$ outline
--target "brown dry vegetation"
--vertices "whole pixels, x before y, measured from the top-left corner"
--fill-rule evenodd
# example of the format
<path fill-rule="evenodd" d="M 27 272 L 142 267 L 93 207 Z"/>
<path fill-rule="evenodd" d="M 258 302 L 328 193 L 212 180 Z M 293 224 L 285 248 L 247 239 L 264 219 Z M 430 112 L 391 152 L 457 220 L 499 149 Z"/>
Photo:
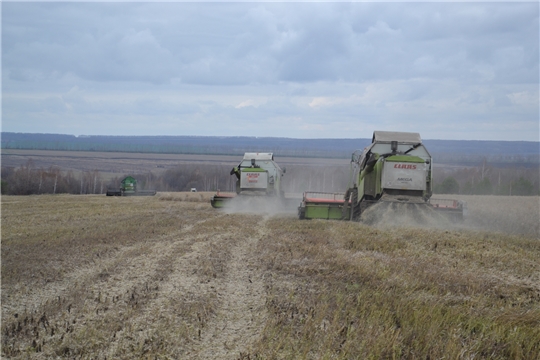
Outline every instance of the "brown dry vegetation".
<path fill-rule="evenodd" d="M 2 296 L 2 357 L 15 359 L 78 358 L 294 359 L 351 359 L 355 358 L 452 359 L 537 359 L 540 351 L 540 242 L 538 230 L 538 198 L 469 197 L 470 220 L 454 228 L 385 227 L 335 221 L 298 221 L 293 215 L 237 214 L 211 209 L 208 193 L 160 193 L 154 197 L 122 197 L 55 195 L 2 197 Z"/>

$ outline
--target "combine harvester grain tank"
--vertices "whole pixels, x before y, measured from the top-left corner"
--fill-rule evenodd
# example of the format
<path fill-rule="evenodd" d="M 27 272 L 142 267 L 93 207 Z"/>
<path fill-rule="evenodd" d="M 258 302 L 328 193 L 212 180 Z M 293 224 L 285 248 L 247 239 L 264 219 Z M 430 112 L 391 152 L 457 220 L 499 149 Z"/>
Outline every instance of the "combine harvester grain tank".
<path fill-rule="evenodd" d="M 273 153 L 269 153 L 247 152 L 244 156 L 240 164 L 231 170 L 230 175 L 234 175 L 237 177 L 236 184 L 236 193 L 222 193 L 218 191 L 211 199 L 211 205 L 215 208 L 219 208 L 226 207 L 231 200 L 237 197 L 261 196 L 266 196 L 280 199 L 284 199 L 284 193 L 282 189 L 281 179 L 285 172 L 285 169 L 281 169 L 274 159 Z"/>
<path fill-rule="evenodd" d="M 301 204 L 298 209 L 299 219 L 330 219 L 359 220 L 366 209 L 375 204 L 382 202 L 398 207 L 401 203 L 414 207 L 423 206 L 457 219 L 462 219 L 465 206 L 463 202 L 457 200 L 443 199 L 432 199 L 432 158 L 428 151 L 422 143 L 419 133 L 375 131 L 372 139 L 372 143 L 362 151 L 357 151 L 352 154 L 351 160 L 349 185 L 347 191 L 343 193 L 304 192 Z"/>

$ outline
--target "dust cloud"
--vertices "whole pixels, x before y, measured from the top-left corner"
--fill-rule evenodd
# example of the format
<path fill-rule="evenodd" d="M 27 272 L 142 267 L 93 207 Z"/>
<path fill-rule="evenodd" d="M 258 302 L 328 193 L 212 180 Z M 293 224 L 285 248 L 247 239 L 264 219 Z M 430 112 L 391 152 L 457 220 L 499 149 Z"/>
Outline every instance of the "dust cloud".
<path fill-rule="evenodd" d="M 281 215 L 296 215 L 299 202 L 294 199 L 286 199 L 274 197 L 260 196 L 238 196 L 228 201 L 223 210 L 224 212 L 230 214 L 236 213 L 243 214 L 252 214 L 272 216 Z"/>
<path fill-rule="evenodd" d="M 370 226 L 381 227 L 416 227 L 440 229 L 447 229 L 454 228 L 460 224 L 458 220 L 440 212 L 425 204 L 419 203 L 408 203 L 386 202 L 382 201 L 371 206 L 362 213 L 360 222 Z"/>
<path fill-rule="evenodd" d="M 362 213 L 360 223 L 379 228 L 401 228 L 405 227 L 423 229 L 460 230 L 503 233 L 507 234 L 531 236 L 540 239 L 540 197 L 468 196 L 456 197 L 456 199 L 465 202 L 467 210 L 464 212 L 463 219 L 451 216 L 426 204 L 416 203 L 379 202 L 371 206 Z M 296 216 L 302 197 L 301 193 L 286 193 L 287 197 L 283 199 L 260 196 L 239 196 L 231 200 L 222 210 L 227 213 L 256 214 L 270 216 Z"/>
<path fill-rule="evenodd" d="M 508 234 L 533 236 L 540 239 L 539 208 L 538 198 L 525 198 L 519 199 L 495 197 L 471 197 L 463 199 L 469 200 L 462 219 L 435 209 L 426 204 L 416 203 L 395 203 L 382 201 L 371 206 L 362 213 L 360 222 L 367 225 L 382 228 L 394 227 L 427 228 L 449 230 L 469 230 L 485 232 L 498 232 Z"/>
<path fill-rule="evenodd" d="M 519 235 L 533 236 L 540 240 L 540 197 L 535 196 L 457 196 L 458 199 L 467 201 L 468 212 L 464 222 L 465 226 L 470 229 Z"/>

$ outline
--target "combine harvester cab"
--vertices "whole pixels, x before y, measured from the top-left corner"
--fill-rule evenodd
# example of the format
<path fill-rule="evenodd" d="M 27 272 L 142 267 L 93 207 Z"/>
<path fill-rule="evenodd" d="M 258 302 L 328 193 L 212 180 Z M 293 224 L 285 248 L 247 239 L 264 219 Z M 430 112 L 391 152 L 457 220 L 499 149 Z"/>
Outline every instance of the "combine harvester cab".
<path fill-rule="evenodd" d="M 107 196 L 153 196 L 156 194 L 156 190 L 139 190 L 137 184 L 137 180 L 131 176 L 128 176 L 121 181 L 121 187 L 118 189 L 108 189 L 106 195 Z"/>
<path fill-rule="evenodd" d="M 283 198 L 284 195 L 281 184 L 281 178 L 285 172 L 285 169 L 282 170 L 274 160 L 273 153 L 245 153 L 242 162 L 231 170 L 230 174 L 237 176 L 236 187 L 236 194 L 218 192 L 211 198 L 211 205 L 215 208 L 220 208 L 225 206 L 229 201 L 237 196 L 267 196 Z"/>
<path fill-rule="evenodd" d="M 432 192 L 432 157 L 424 146 L 418 133 L 394 132 L 374 131 L 371 145 L 365 148 L 361 153 L 357 151 L 352 154 L 351 163 L 351 176 L 348 188 L 341 200 L 327 203 L 328 209 L 327 214 L 322 209 L 321 196 L 313 197 L 310 192 L 304 194 L 304 198 L 298 210 L 300 218 L 322 218 L 335 219 L 341 209 L 341 219 L 354 220 L 359 220 L 363 212 L 370 206 L 380 202 L 386 202 L 394 204 L 414 204 L 413 206 L 427 205 L 431 209 L 440 210 L 457 218 L 463 217 L 463 203 L 453 200 L 439 200 L 430 203 Z"/>

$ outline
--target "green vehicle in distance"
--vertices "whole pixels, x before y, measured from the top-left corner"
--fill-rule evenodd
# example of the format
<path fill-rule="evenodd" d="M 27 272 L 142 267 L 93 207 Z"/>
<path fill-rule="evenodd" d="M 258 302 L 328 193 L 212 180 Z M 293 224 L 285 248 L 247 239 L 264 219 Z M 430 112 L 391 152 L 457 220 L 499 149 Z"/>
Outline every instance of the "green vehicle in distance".
<path fill-rule="evenodd" d="M 107 189 L 106 196 L 152 196 L 156 195 L 156 190 L 141 190 L 138 188 L 137 181 L 134 177 L 130 176 L 126 176 L 121 182 L 120 188 L 112 189 Z"/>
<path fill-rule="evenodd" d="M 234 175 L 237 177 L 235 194 L 218 193 L 212 197 L 211 202 L 212 206 L 216 208 L 224 207 L 230 200 L 238 196 L 267 196 L 281 198 L 285 197 L 282 189 L 281 180 L 286 170 L 281 168 L 274 160 L 273 153 L 254 153 L 250 152 L 245 154 L 240 164 L 231 170 L 230 175 Z"/>

